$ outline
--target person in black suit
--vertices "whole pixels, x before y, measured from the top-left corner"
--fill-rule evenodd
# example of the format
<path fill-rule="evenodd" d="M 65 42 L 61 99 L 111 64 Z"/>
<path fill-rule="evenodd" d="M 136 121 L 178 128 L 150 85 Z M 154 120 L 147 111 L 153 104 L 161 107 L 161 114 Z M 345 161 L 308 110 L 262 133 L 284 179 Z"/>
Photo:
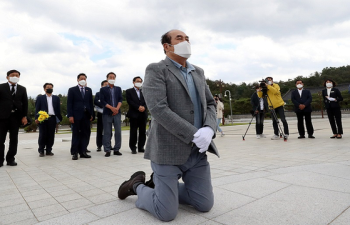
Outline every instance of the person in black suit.
<path fill-rule="evenodd" d="M 96 140 L 97 150 L 98 152 L 101 151 L 103 136 L 103 121 L 102 116 L 103 110 L 103 106 L 100 100 L 100 92 L 97 92 L 94 99 L 95 109 L 97 112 L 97 129 Z M 107 80 L 105 80 L 101 82 L 101 88 L 107 86 L 108 84 Z"/>
<path fill-rule="evenodd" d="M 113 85 L 115 84 L 116 74 L 113 72 L 109 72 L 106 77 L 108 82 L 108 86 L 100 88 L 100 100 L 103 106 L 103 129 L 104 133 L 103 138 L 103 144 L 105 153 L 105 157 L 110 157 L 111 152 L 112 148 L 111 144 L 112 132 L 112 123 L 115 131 L 114 138 L 115 138 L 114 155 L 122 156 L 122 154 L 120 151 L 122 139 L 121 138 L 121 115 L 120 108 L 122 104 L 122 91 L 120 87 Z"/>
<path fill-rule="evenodd" d="M 343 100 L 343 98 L 339 89 L 335 88 L 336 84 L 333 80 L 329 79 L 325 80 L 324 85 L 327 88 L 322 91 L 322 95 L 325 103 L 325 107 L 327 111 L 328 117 L 331 127 L 333 134 L 334 135 L 329 138 L 335 139 L 333 138 L 341 139 L 342 137 L 343 131 L 342 127 L 341 112 L 339 102 Z"/>
<path fill-rule="evenodd" d="M 7 83 L 0 84 L 0 150 L 0 167 L 2 167 L 4 160 L 5 142 L 8 131 L 9 133 L 9 149 L 6 156 L 7 165 L 12 166 L 16 166 L 15 157 L 17 153 L 18 138 L 18 134 L 19 128 L 21 124 L 26 125 L 27 123 L 28 101 L 27 95 L 26 88 L 18 84 L 20 76 L 20 72 L 16 70 L 11 70 L 7 72 Z"/>
<path fill-rule="evenodd" d="M 255 87 L 256 91 L 251 97 L 251 102 L 253 109 L 253 114 L 255 115 L 256 119 L 256 131 L 257 139 L 263 138 L 267 138 L 266 137 L 263 133 L 263 128 L 265 113 L 269 108 L 268 107 L 267 99 L 264 97 L 260 98 L 257 93 L 260 91 L 260 87 L 258 85 L 256 86 Z"/>
<path fill-rule="evenodd" d="M 86 153 L 88 142 L 90 131 L 91 133 L 90 121 L 93 121 L 95 117 L 94 113 L 92 91 L 89 87 L 85 87 L 87 77 L 84 73 L 80 73 L 77 77 L 78 85 L 73 87 L 69 88 L 68 92 L 67 101 L 67 115 L 71 124 L 73 124 L 72 135 L 71 150 L 72 160 L 78 160 L 78 152 L 81 158 L 91 158 L 91 156 Z"/>
<path fill-rule="evenodd" d="M 296 84 L 297 89 L 292 92 L 291 95 L 291 101 L 293 102 L 294 106 L 294 110 L 297 116 L 298 126 L 299 137 L 297 138 L 300 139 L 305 138 L 304 117 L 305 117 L 306 128 L 308 134 L 308 138 L 315 138 L 313 135 L 314 131 L 311 119 L 311 115 L 312 109 L 311 104 L 312 100 L 312 96 L 310 91 L 303 88 L 304 86 L 302 80 L 296 80 L 295 84 Z"/>
<path fill-rule="evenodd" d="M 57 95 L 52 95 L 54 85 L 51 83 L 44 83 L 43 87 L 46 94 L 44 95 L 39 95 L 36 100 L 35 106 L 36 108 L 35 112 L 36 116 L 35 117 L 35 121 L 39 126 L 39 133 L 38 144 L 39 146 L 38 150 L 40 158 L 45 156 L 44 152 L 46 149 L 46 155 L 51 156 L 55 155 L 52 152 L 52 147 L 54 143 L 56 124 L 62 121 L 61 111 L 60 106 L 60 99 Z M 50 116 L 48 119 L 40 123 L 38 119 L 39 116 L 38 111 L 43 111 L 47 112 Z"/>
<path fill-rule="evenodd" d="M 147 107 L 141 90 L 142 82 L 143 81 L 141 77 L 134 77 L 133 80 L 134 87 L 126 90 L 126 99 L 129 106 L 129 109 L 127 113 L 127 117 L 129 117 L 130 121 L 130 129 L 129 146 L 132 152 L 132 154 L 136 154 L 136 145 L 138 142 L 138 152 L 144 152 L 144 147 L 146 140 L 146 125 L 148 116 L 147 111 Z M 139 140 L 137 140 L 137 130 L 139 130 Z"/>

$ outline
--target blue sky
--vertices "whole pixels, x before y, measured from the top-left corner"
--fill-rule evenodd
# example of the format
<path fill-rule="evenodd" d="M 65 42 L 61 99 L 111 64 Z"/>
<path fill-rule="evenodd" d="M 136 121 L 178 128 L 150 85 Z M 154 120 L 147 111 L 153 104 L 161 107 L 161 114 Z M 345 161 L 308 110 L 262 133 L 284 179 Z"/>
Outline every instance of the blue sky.
<path fill-rule="evenodd" d="M 277 80 L 287 80 L 299 75 L 307 76 L 316 71 L 320 71 L 325 67 L 347 66 L 350 52 L 350 2 L 343 0 L 327 1 L 305 0 L 269 0 L 263 1 L 213 0 L 180 0 L 175 2 L 155 0 L 124 1 L 96 0 L 87 1 L 75 0 L 34 0 L 30 1 L 12 0 L 2 0 L 0 4 L 0 74 L 0 82 L 6 82 L 5 75 L 9 69 L 18 69 L 22 72 L 20 84 L 26 86 L 30 97 L 42 93 L 42 84 L 49 81 L 55 85 L 54 94 L 66 94 L 69 87 L 76 85 L 76 75 L 84 71 L 88 76 L 88 84 L 94 92 L 98 92 L 100 83 L 111 70 L 117 74 L 117 84 L 124 89 L 132 87 L 132 77 L 143 76 L 147 65 L 165 58 L 160 40 L 162 34 L 172 29 L 182 29 L 190 38 L 192 49 L 191 63 L 203 68 L 207 77 L 214 80 L 222 80 L 229 83 L 253 82 L 267 76 L 272 76 Z"/>

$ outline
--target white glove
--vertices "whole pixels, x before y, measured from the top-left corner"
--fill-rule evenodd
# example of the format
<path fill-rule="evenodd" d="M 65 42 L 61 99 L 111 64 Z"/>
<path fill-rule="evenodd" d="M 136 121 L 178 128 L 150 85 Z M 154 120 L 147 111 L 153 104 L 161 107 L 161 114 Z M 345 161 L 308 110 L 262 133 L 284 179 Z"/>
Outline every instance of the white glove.
<path fill-rule="evenodd" d="M 204 153 L 208 148 L 211 142 L 214 132 L 211 127 L 202 127 L 204 128 L 200 128 L 194 135 L 194 139 L 191 141 L 200 149 L 199 151 L 200 153 Z"/>
<path fill-rule="evenodd" d="M 335 101 L 337 99 L 330 97 L 328 97 L 328 100 L 331 101 Z"/>

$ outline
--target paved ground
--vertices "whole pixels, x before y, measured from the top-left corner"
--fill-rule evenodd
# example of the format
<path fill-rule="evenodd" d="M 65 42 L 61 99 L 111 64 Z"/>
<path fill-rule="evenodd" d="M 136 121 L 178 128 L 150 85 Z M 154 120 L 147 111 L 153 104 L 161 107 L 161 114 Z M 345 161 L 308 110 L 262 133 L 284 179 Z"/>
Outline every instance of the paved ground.
<path fill-rule="evenodd" d="M 328 119 L 313 119 L 316 139 L 297 140 L 296 120 L 289 119 L 290 137 L 288 141 L 255 138 L 253 126 L 249 131 L 245 141 L 241 137 L 248 125 L 225 127 L 226 137 L 217 137 L 216 142 L 221 154 L 221 159 L 211 154 L 209 158 L 212 170 L 212 178 L 215 195 L 215 205 L 209 213 L 200 213 L 188 206 L 181 206 L 177 218 L 170 224 L 318 224 L 350 224 L 350 142 L 347 136 L 350 132 L 350 118 L 344 118 L 343 122 L 345 137 L 339 140 L 330 139 L 331 134 Z M 54 150 L 55 156 L 39 158 L 37 151 L 37 134 L 20 134 L 19 152 L 17 157 L 18 167 L 3 166 L 0 170 L 0 224 L 156 224 L 160 223 L 148 213 L 135 207 L 136 196 L 130 197 L 123 201 L 117 199 L 117 191 L 120 184 L 135 171 L 144 170 L 148 176 L 151 172 L 149 162 L 143 159 L 143 154 L 132 155 L 128 149 L 128 132 L 123 132 L 122 156 L 112 156 L 106 159 L 103 153 L 95 151 L 95 133 L 92 134 L 90 147 L 92 158 L 72 161 L 69 152 L 70 142 L 61 142 L 70 138 L 69 134 L 57 135 Z M 266 121 L 265 125 L 267 137 L 271 137 L 272 131 L 271 121 Z"/>

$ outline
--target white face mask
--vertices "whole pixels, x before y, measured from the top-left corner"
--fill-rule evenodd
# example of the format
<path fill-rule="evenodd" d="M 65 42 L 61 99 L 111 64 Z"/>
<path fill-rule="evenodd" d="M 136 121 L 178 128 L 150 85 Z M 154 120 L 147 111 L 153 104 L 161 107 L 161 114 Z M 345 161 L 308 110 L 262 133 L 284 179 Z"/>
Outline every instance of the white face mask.
<path fill-rule="evenodd" d="M 268 81 L 268 84 L 271 85 L 272 85 L 272 81 Z"/>
<path fill-rule="evenodd" d="M 9 77 L 9 81 L 13 83 L 18 83 L 19 81 L 19 77 Z"/>
<path fill-rule="evenodd" d="M 140 88 L 142 87 L 142 83 L 137 82 L 133 85 L 135 85 L 135 87 Z"/>
<path fill-rule="evenodd" d="M 112 79 L 108 80 L 108 83 L 114 85 L 115 84 L 115 80 L 110 80 Z"/>
<path fill-rule="evenodd" d="M 189 42 L 188 41 L 184 41 L 182 42 L 181 42 L 175 45 L 173 45 L 174 47 L 174 54 L 178 55 L 184 58 L 189 58 L 191 55 L 191 46 Z"/>
<path fill-rule="evenodd" d="M 331 83 L 326 83 L 326 87 L 330 87 L 328 88 L 333 87 L 333 84 Z"/>
<path fill-rule="evenodd" d="M 78 84 L 84 87 L 86 85 L 86 81 L 85 80 L 81 80 L 77 83 L 80 83 Z"/>
<path fill-rule="evenodd" d="M 296 88 L 297 87 L 299 89 L 303 88 L 303 85 L 301 84 L 297 84 Z"/>

